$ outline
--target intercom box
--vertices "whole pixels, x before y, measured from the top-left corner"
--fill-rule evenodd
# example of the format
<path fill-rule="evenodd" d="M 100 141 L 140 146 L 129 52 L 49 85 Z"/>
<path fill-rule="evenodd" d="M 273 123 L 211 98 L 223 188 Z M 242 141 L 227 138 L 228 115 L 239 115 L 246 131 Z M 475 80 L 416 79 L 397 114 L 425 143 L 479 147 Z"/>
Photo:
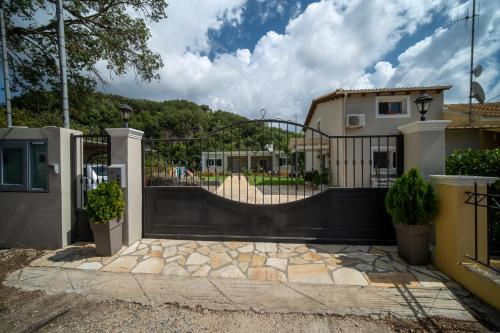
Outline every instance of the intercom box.
<path fill-rule="evenodd" d="M 126 182 L 125 169 L 126 168 L 125 164 L 113 164 L 109 166 L 108 165 L 108 169 L 107 173 L 108 177 L 108 181 L 116 181 L 121 188 L 125 188 L 127 186 Z"/>

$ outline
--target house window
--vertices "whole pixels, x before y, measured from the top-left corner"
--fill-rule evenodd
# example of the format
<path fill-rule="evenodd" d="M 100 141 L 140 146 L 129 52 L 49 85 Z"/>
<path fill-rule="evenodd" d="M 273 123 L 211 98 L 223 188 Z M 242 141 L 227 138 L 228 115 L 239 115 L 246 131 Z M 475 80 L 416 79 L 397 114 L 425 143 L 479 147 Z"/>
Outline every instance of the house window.
<path fill-rule="evenodd" d="M 206 162 L 208 167 L 215 166 L 222 166 L 222 159 L 218 158 L 208 158 Z"/>
<path fill-rule="evenodd" d="M 258 161 L 258 165 L 262 170 L 267 171 L 268 169 L 268 160 L 266 159 L 259 159 Z"/>
<path fill-rule="evenodd" d="M 392 146 L 386 147 L 372 147 L 372 174 L 382 174 L 387 175 L 388 173 L 392 175 L 396 173 L 397 162 L 397 158 L 396 147 Z"/>
<path fill-rule="evenodd" d="M 387 168 L 388 164 L 388 152 L 381 152 L 375 151 L 373 154 L 373 167 L 376 169 L 383 169 Z"/>
<path fill-rule="evenodd" d="M 378 96 L 376 99 L 376 118 L 405 118 L 410 117 L 410 111 L 409 113 L 410 105 L 410 96 Z"/>
<path fill-rule="evenodd" d="M 279 160 L 280 160 L 279 164 L 280 166 L 284 166 L 288 165 L 288 158 L 286 157 L 283 158 L 282 156 Z"/>
<path fill-rule="evenodd" d="M 2 185 L 9 186 L 9 185 L 16 186 L 22 186 L 25 182 L 24 177 L 25 153 L 24 147 L 4 147 L 2 151 L 2 159 L 3 163 L 2 174 Z"/>
<path fill-rule="evenodd" d="M 320 131 L 321 129 L 321 119 L 318 119 L 316 122 L 316 129 Z"/>
<path fill-rule="evenodd" d="M 47 141 L 0 140 L 0 190 L 9 191 L 44 191 L 48 190 L 48 172 L 47 149 Z"/>

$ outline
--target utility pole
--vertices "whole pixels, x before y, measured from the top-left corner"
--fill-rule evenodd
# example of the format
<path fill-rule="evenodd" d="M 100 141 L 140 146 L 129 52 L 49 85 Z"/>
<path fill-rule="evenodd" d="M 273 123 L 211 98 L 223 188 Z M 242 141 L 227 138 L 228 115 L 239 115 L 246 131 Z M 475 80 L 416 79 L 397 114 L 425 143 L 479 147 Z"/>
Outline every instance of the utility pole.
<path fill-rule="evenodd" d="M 64 15 L 63 0 L 56 0 L 56 12 L 58 24 L 58 28 L 57 32 L 58 38 L 59 64 L 60 79 L 61 99 L 61 107 L 63 114 L 63 128 L 70 128 L 69 109 L 68 99 L 67 82 L 66 53 L 65 43 L 64 28 Z"/>
<path fill-rule="evenodd" d="M 472 86 L 473 78 L 473 70 L 474 48 L 474 43 L 475 25 L 475 21 L 476 13 L 475 12 L 476 0 L 473 0 L 472 22 L 471 44 L 471 52 L 470 67 L 469 80 L 470 78 L 469 101 L 469 126 L 472 126 L 472 106 L 473 90 Z"/>
<path fill-rule="evenodd" d="M 0 23 L 1 37 L 2 57 L 3 65 L 4 83 L 5 101 L 7 117 L 7 125 L 9 128 L 13 126 L 12 121 L 11 100 L 10 91 L 9 72 L 8 63 L 7 48 L 6 39 L 5 18 L 3 4 L 0 8 Z"/>

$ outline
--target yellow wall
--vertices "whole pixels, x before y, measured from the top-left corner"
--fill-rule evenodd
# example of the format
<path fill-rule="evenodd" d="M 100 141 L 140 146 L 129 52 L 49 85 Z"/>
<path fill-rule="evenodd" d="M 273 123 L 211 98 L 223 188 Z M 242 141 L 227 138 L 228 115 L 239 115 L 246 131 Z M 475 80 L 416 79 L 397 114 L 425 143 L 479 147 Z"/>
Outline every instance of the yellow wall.
<path fill-rule="evenodd" d="M 439 213 L 435 222 L 436 234 L 436 243 L 433 255 L 433 262 L 436 267 L 456 281 L 491 305 L 500 311 L 500 286 L 484 276 L 467 268 L 473 261 L 466 259 L 466 255 L 474 255 L 474 205 L 465 204 L 466 196 L 465 192 L 474 190 L 470 184 L 448 184 L 440 183 L 438 179 L 432 178 L 435 182 L 434 186 L 439 202 Z M 485 262 L 486 254 L 486 208 L 478 208 L 478 258 Z M 484 185 L 478 187 L 478 192 L 485 193 L 486 189 Z M 488 273 L 489 268 L 477 265 L 481 269 Z"/>

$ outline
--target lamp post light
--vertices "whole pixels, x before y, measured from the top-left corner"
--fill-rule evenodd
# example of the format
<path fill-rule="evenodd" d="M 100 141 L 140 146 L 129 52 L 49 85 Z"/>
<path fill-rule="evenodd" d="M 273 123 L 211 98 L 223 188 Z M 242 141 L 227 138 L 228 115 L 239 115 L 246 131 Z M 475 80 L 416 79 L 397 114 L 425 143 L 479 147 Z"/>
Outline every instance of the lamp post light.
<path fill-rule="evenodd" d="M 133 110 L 129 105 L 125 104 L 122 104 L 118 106 L 122 114 L 122 118 L 124 123 L 124 127 L 127 128 L 128 128 L 128 122 L 130 115 L 133 111 Z"/>
<path fill-rule="evenodd" d="M 425 121 L 425 114 L 428 112 L 430 104 L 433 99 L 430 95 L 423 93 L 417 97 L 415 101 L 417 108 L 418 111 L 421 115 L 420 121 Z"/>

